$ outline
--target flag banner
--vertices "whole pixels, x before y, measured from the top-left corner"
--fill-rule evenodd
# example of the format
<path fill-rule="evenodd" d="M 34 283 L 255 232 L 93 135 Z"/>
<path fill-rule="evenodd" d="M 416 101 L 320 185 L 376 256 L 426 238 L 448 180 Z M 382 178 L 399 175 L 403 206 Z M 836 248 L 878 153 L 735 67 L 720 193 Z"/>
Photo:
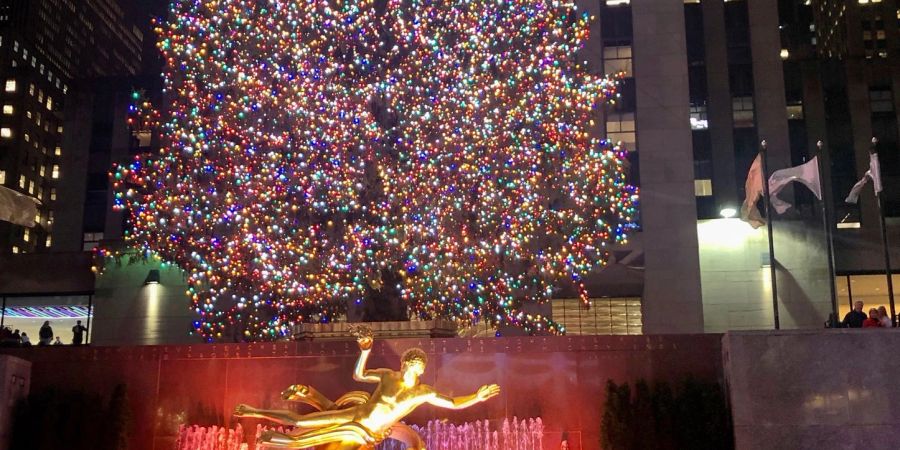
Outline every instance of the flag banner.
<path fill-rule="evenodd" d="M 877 153 L 871 153 L 869 169 L 864 175 L 853 187 L 845 200 L 846 203 L 855 204 L 858 200 L 861 191 L 870 179 L 873 181 L 874 191 L 876 195 L 882 191 L 882 183 L 880 175 L 880 165 Z"/>
<path fill-rule="evenodd" d="M 745 192 L 746 196 L 741 208 L 741 219 L 749 224 L 755 229 L 765 225 L 765 220 L 761 215 L 756 205 L 759 199 L 763 194 L 761 159 L 759 153 L 754 160 L 748 172 L 745 184 Z"/>
<path fill-rule="evenodd" d="M 776 171 L 771 175 L 768 182 L 769 186 L 770 202 L 778 214 L 782 214 L 793 206 L 789 203 L 777 197 L 779 193 L 792 182 L 798 182 L 804 185 L 811 190 L 818 200 L 822 200 L 821 184 L 819 176 L 818 163 L 817 157 L 813 157 L 812 159 L 801 165 Z"/>
<path fill-rule="evenodd" d="M 37 199 L 24 195 L 6 187 L 0 186 L 0 221 L 4 221 L 23 226 L 32 227 L 35 225 L 35 219 L 38 213 L 37 206 L 39 202 Z"/>

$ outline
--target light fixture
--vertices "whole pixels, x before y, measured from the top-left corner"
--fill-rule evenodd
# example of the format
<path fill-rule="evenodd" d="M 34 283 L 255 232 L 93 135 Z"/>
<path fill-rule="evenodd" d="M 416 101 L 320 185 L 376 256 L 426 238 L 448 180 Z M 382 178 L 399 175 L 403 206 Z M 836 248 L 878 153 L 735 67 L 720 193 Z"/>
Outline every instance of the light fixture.
<path fill-rule="evenodd" d="M 160 275 L 159 270 L 155 269 L 151 269 L 148 274 L 144 281 L 144 285 L 159 284 L 160 282 Z"/>
<path fill-rule="evenodd" d="M 726 207 L 722 209 L 721 209 L 720 213 L 721 217 L 726 218 L 733 218 L 736 214 L 737 212 L 735 208 L 730 207 Z"/>

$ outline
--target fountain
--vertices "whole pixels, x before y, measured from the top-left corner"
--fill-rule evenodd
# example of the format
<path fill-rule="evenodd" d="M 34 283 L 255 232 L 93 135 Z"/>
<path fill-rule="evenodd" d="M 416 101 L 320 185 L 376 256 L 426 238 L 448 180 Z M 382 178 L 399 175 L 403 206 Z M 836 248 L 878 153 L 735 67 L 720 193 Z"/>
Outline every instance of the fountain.
<path fill-rule="evenodd" d="M 520 420 L 514 417 L 513 419 L 504 419 L 497 429 L 492 428 L 491 423 L 487 420 L 471 423 L 455 424 L 437 420 L 429 421 L 425 426 L 409 426 L 420 435 L 430 450 L 542 450 L 543 424 L 541 418 Z M 234 429 L 218 427 L 181 426 L 174 450 L 262 450 L 264 447 L 246 443 L 243 429 L 239 423 Z M 375 448 L 379 450 L 406 450 L 406 446 L 398 440 L 386 439 Z M 257 425 L 254 442 L 267 430 L 285 433 L 283 428 L 273 428 Z"/>

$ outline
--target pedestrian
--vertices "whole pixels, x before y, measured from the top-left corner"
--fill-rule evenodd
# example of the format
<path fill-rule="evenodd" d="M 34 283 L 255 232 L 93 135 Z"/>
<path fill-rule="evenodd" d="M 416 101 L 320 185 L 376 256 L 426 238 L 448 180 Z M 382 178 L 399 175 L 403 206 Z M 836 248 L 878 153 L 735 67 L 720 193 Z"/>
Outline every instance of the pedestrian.
<path fill-rule="evenodd" d="M 61 341 L 59 336 L 57 336 L 53 344 L 54 346 L 63 345 L 64 345 Z"/>
<path fill-rule="evenodd" d="M 50 345 L 53 339 L 54 334 L 49 321 L 45 321 L 43 325 L 39 331 L 39 346 L 45 346 Z"/>
<path fill-rule="evenodd" d="M 84 334 L 87 330 L 87 328 L 83 326 L 81 320 L 78 320 L 76 325 L 72 329 L 73 333 L 73 337 L 72 344 L 75 345 L 82 345 L 84 338 Z"/>
<path fill-rule="evenodd" d="M 22 337 L 19 329 L 15 329 L 13 333 L 12 332 L 12 337 L 13 345 L 16 346 L 21 346 L 22 344 Z"/>
<path fill-rule="evenodd" d="M 879 320 L 881 324 L 881 327 L 888 328 L 892 328 L 893 324 L 891 318 L 887 312 L 884 305 L 878 307 Z"/>
<path fill-rule="evenodd" d="M 25 332 L 21 332 L 21 345 L 24 347 L 31 347 L 32 345 L 30 339 Z"/>
<path fill-rule="evenodd" d="M 865 328 L 877 328 L 881 327 L 881 323 L 878 316 L 878 310 L 874 308 L 870 308 L 869 313 L 869 317 L 864 320 L 862 327 Z"/>
<path fill-rule="evenodd" d="M 863 311 L 863 307 L 864 305 L 862 301 L 856 301 L 853 310 L 846 314 L 843 321 L 843 326 L 847 328 L 861 328 L 863 325 L 863 323 L 866 319 L 866 315 Z"/>

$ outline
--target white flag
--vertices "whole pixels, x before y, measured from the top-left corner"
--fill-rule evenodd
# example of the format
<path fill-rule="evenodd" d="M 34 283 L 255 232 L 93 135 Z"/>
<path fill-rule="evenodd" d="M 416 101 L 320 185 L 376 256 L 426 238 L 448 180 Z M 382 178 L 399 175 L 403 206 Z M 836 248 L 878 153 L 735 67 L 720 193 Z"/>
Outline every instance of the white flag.
<path fill-rule="evenodd" d="M 18 225 L 29 227 L 35 226 L 35 219 L 37 215 L 37 210 L 38 200 L 2 186 L 0 186 L 0 221 L 6 221 Z"/>
<path fill-rule="evenodd" d="M 770 202 L 778 214 L 782 214 L 793 205 L 777 197 L 778 193 L 793 182 L 800 182 L 812 191 L 815 196 L 820 200 L 822 199 L 821 184 L 819 176 L 818 163 L 817 157 L 813 157 L 810 161 L 801 165 L 776 171 L 772 174 L 768 181 L 769 185 Z"/>
<path fill-rule="evenodd" d="M 869 170 L 864 175 L 853 187 L 844 202 L 853 204 L 857 203 L 860 192 L 867 183 L 870 178 L 873 182 L 874 191 L 876 195 L 882 191 L 882 184 L 880 174 L 880 165 L 877 153 L 870 153 L 870 163 Z"/>
<path fill-rule="evenodd" d="M 763 194 L 761 159 L 760 155 L 757 155 L 749 169 L 745 183 L 745 192 L 746 196 L 741 208 L 741 219 L 749 224 L 755 229 L 765 225 L 765 219 L 763 219 L 756 205 L 759 199 Z"/>

